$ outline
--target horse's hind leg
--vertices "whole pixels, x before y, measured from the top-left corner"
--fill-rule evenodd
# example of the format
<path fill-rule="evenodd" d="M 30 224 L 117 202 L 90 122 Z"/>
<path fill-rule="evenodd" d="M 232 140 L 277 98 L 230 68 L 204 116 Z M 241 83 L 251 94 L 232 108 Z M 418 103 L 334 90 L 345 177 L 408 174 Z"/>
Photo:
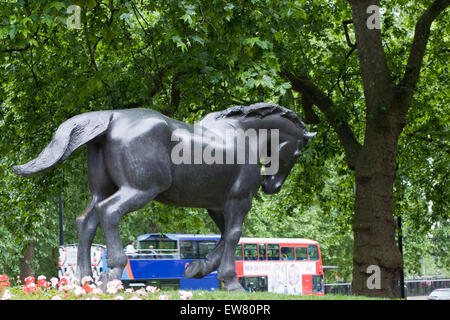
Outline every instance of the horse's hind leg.
<path fill-rule="evenodd" d="M 124 252 L 119 232 L 119 224 L 121 217 L 127 213 L 137 210 L 143 207 L 157 195 L 162 190 L 157 187 L 146 190 L 141 190 L 128 186 L 122 186 L 116 193 L 99 203 L 95 207 L 99 215 L 99 219 L 106 238 L 107 254 L 107 262 L 110 269 L 104 273 L 101 280 L 104 288 L 109 281 L 121 278 L 123 270 L 127 263 L 127 258 Z"/>
<path fill-rule="evenodd" d="M 188 278 L 202 278 L 212 272 L 219 267 L 222 254 L 224 247 L 224 241 L 223 236 L 225 228 L 224 217 L 222 210 L 208 210 L 208 212 L 215 223 L 218 227 L 220 231 L 222 236 L 220 240 L 215 247 L 211 252 L 207 254 L 206 259 L 197 260 L 193 260 L 185 269 L 184 276 Z"/>
<path fill-rule="evenodd" d="M 91 261 L 91 254 L 90 250 L 97 227 L 98 223 L 98 218 L 97 214 L 94 209 L 95 204 L 98 203 L 99 199 L 97 195 L 93 195 L 91 201 L 87 207 L 80 216 L 76 219 L 78 235 L 78 242 L 77 265 L 77 278 L 81 279 L 86 276 L 92 276 Z"/>
<path fill-rule="evenodd" d="M 91 259 L 91 247 L 99 221 L 97 213 L 94 208 L 96 204 L 115 192 L 116 188 L 108 176 L 104 167 L 103 158 L 103 154 L 100 145 L 91 143 L 87 145 L 88 153 L 88 178 L 89 188 L 92 194 L 92 198 L 86 209 L 78 216 L 76 220 L 78 235 L 77 273 L 80 281 L 85 276 L 92 276 Z"/>

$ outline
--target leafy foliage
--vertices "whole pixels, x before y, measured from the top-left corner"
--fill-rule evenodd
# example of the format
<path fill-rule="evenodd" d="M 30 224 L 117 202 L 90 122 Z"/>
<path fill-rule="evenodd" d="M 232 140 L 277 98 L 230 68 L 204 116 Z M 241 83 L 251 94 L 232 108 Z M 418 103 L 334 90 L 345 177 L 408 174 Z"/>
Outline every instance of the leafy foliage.
<path fill-rule="evenodd" d="M 307 147 L 280 194 L 276 196 L 258 195 L 245 223 L 244 236 L 284 236 L 315 238 L 321 243 L 325 264 L 339 265 L 338 280 L 349 280 L 351 276 L 353 239 L 354 174 L 347 167 L 340 143 L 325 115 L 313 106 L 308 114 L 304 101 L 282 74 L 283 70 L 308 75 L 334 102 L 339 121 L 349 123 L 359 144 L 364 142 L 365 122 L 364 94 L 357 55 L 348 47 L 342 22 L 351 17 L 351 9 L 346 1 L 291 0 L 269 1 L 182 0 L 128 1 L 111 0 L 39 1 L 5 1 L 0 10 L 0 268 L 9 274 L 18 273 L 18 261 L 31 242 L 35 245 L 35 268 L 48 275 L 55 274 L 55 256 L 58 243 L 57 227 L 58 194 L 62 194 L 64 201 L 64 236 L 67 243 L 76 242 L 75 218 L 89 202 L 87 183 L 85 150 L 81 148 L 56 170 L 26 180 L 11 173 L 11 166 L 34 158 L 49 141 L 60 123 L 78 113 L 96 110 L 142 107 L 155 109 L 169 116 L 192 123 L 211 111 L 220 110 L 235 104 L 269 101 L 289 107 L 306 119 L 315 119 L 308 127 L 319 134 Z M 441 30 L 448 30 L 449 19 L 442 18 L 433 25 L 424 67 L 399 145 L 394 209 L 405 221 L 405 247 L 420 247 L 421 255 L 433 252 L 442 268 L 448 268 L 448 139 L 448 49 L 448 37 L 441 36 Z M 204 210 L 170 207 L 152 202 L 144 208 L 123 218 L 120 231 L 124 242 L 144 232 L 219 232 Z M 393 79 L 400 79 L 407 60 L 413 29 L 419 15 L 432 1 L 425 1 L 421 4 L 399 1 L 383 1 L 383 41 Z M 81 6 L 80 29 L 69 29 L 67 7 L 74 4 Z M 406 266 L 414 274 L 420 265 L 414 251 L 406 252 Z M 99 231 L 94 241 L 103 243 L 103 235 Z M 353 29 L 349 26 L 350 40 L 354 41 Z M 428 234 L 433 240 L 421 242 Z"/>

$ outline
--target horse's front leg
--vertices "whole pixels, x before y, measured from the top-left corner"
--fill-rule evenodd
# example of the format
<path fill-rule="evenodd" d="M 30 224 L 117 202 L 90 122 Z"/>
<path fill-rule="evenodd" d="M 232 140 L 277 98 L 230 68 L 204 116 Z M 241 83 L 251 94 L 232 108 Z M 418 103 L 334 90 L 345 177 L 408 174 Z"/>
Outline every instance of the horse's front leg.
<path fill-rule="evenodd" d="M 225 289 L 228 291 L 242 291 L 244 290 L 237 280 L 236 278 L 235 261 L 235 253 L 236 247 L 240 239 L 242 232 L 242 226 L 245 216 L 250 209 L 252 197 L 250 196 L 243 198 L 231 199 L 227 201 L 226 207 L 224 213 L 225 222 L 224 243 L 224 248 L 219 267 L 218 279 L 224 282 Z"/>
<path fill-rule="evenodd" d="M 208 208 L 208 212 L 215 223 L 219 229 L 221 233 L 221 238 L 212 251 L 208 253 L 205 259 L 198 260 L 194 260 L 185 268 L 184 276 L 188 278 L 202 278 L 212 272 L 219 267 L 224 247 L 224 241 L 223 236 L 225 228 L 224 219 L 224 215 L 223 210 L 209 210 Z"/>

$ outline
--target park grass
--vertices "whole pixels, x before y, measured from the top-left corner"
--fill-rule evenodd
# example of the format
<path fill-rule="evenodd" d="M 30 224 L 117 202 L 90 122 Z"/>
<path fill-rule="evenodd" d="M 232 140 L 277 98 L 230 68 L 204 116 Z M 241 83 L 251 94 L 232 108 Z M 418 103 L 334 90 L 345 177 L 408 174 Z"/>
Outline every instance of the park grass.
<path fill-rule="evenodd" d="M 272 292 L 229 292 L 220 290 L 218 291 L 193 291 L 192 300 L 379 300 L 379 298 L 366 297 L 362 296 L 343 295 L 329 294 L 323 296 L 303 295 L 296 295 L 284 294 Z"/>
<path fill-rule="evenodd" d="M 169 300 L 181 300 L 179 290 L 161 290 L 155 293 L 148 293 L 144 296 L 139 296 L 135 290 L 130 293 L 124 291 L 120 291 L 116 294 L 107 294 L 97 295 L 90 293 L 81 296 L 77 296 L 72 292 L 63 293 L 55 289 L 40 290 L 33 293 L 24 293 L 21 286 L 9 287 L 8 289 L 11 295 L 10 300 L 50 300 L 57 295 L 63 300 L 89 300 L 93 298 L 101 300 L 117 300 L 118 296 L 125 300 L 129 300 L 137 297 L 143 300 L 158 300 L 161 296 L 165 296 Z M 347 295 L 327 295 L 323 296 L 301 295 L 295 295 L 281 294 L 270 292 L 229 292 L 221 290 L 211 291 L 193 290 L 191 300 L 232 300 L 236 301 L 253 300 L 343 300 L 378 300 L 377 298 Z"/>
<path fill-rule="evenodd" d="M 328 294 L 323 296 L 305 295 L 294 295 L 282 294 L 271 292 L 229 292 L 220 290 L 218 291 L 193 291 L 193 295 L 192 300 L 374 300 L 378 300 L 379 298 L 366 297 L 362 296 L 344 295 L 340 295 Z"/>

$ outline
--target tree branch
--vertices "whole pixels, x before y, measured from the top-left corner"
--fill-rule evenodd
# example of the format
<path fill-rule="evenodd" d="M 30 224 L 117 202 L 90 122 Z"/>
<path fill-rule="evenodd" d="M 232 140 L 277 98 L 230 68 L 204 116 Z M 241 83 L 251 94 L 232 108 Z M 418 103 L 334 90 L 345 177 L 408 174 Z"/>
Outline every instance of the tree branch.
<path fill-rule="evenodd" d="M 392 93 L 391 79 L 390 74 L 382 44 L 381 30 L 376 28 L 369 29 L 367 22 L 371 16 L 367 12 L 368 7 L 372 5 L 379 5 L 379 0 L 350 0 L 352 11 L 353 23 L 355 31 L 356 44 L 362 78 L 366 105 L 367 110 L 366 114 L 368 115 L 372 113 L 374 109 L 379 107 L 384 101 L 388 101 Z"/>
<path fill-rule="evenodd" d="M 290 72 L 283 68 L 280 75 L 290 82 L 294 90 L 306 96 L 307 102 L 306 106 L 316 105 L 324 114 L 330 124 L 337 134 L 345 151 L 347 164 L 352 171 L 355 167 L 357 158 L 362 147 L 356 139 L 342 112 L 337 110 L 332 100 L 323 92 L 307 77 L 299 77 L 294 75 Z"/>
<path fill-rule="evenodd" d="M 309 124 L 317 124 L 321 121 L 317 115 L 312 108 L 314 103 L 313 102 L 310 97 L 306 94 L 301 94 L 301 96 L 302 108 L 304 112 L 305 122 Z"/>
<path fill-rule="evenodd" d="M 450 0 L 435 0 L 427 10 L 420 17 L 415 27 L 415 31 L 413 41 L 411 46 L 410 53 L 403 77 L 399 84 L 400 91 L 404 98 L 410 100 L 417 84 L 424 57 L 427 44 L 429 39 L 431 26 L 433 22 L 450 4 Z M 406 103 L 405 107 L 408 108 L 410 103 Z"/>
<path fill-rule="evenodd" d="M 19 52 L 28 50 L 30 48 L 30 44 L 28 43 L 25 47 L 21 48 L 17 48 L 16 46 L 16 48 L 0 49 L 0 53 L 6 53 Z"/>
<path fill-rule="evenodd" d="M 356 48 L 356 44 L 352 43 L 350 39 L 349 32 L 348 34 L 348 29 L 347 25 L 353 23 L 353 21 L 354 20 L 351 19 L 343 21 L 343 25 L 345 33 L 346 40 L 349 47 L 353 49 Z"/>

